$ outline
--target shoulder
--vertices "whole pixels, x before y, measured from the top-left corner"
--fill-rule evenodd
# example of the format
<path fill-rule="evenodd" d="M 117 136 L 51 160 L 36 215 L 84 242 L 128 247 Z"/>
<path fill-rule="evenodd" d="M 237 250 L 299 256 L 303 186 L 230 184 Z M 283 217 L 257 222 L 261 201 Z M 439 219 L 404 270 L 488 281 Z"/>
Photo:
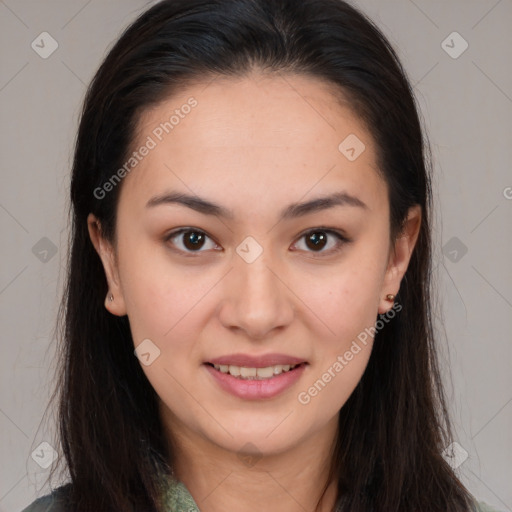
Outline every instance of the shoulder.
<path fill-rule="evenodd" d="M 502 512 L 497 509 L 493 507 L 482 501 L 478 501 L 480 502 L 475 502 L 476 510 L 476 512 Z"/>
<path fill-rule="evenodd" d="M 39 498 L 34 501 L 20 512 L 70 512 L 66 507 L 65 499 L 70 489 L 70 484 L 66 484 L 59 487 L 51 493 Z"/>

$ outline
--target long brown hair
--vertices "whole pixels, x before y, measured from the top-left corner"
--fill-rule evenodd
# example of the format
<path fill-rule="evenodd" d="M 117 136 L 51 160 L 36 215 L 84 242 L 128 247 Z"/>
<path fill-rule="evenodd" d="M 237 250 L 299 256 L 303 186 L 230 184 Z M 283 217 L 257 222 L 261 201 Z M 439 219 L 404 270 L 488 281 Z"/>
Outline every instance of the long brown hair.
<path fill-rule="evenodd" d="M 333 84 L 350 103 L 372 135 L 377 146 L 378 166 L 389 191 L 391 240 L 399 235 L 410 206 L 421 205 L 423 215 L 418 240 L 396 299 L 403 306 L 398 316 L 376 333 L 373 350 L 364 375 L 339 414 L 339 433 L 330 466 L 346 511 L 462 512 L 469 510 L 473 499 L 440 453 L 453 439 L 439 370 L 433 334 L 431 295 L 431 166 L 427 138 L 423 132 L 411 86 L 393 48 L 370 19 L 342 0 L 163 0 L 144 12 L 127 28 L 105 58 L 88 89 L 81 114 L 74 156 L 71 184 L 71 237 L 67 280 L 58 322 L 60 337 L 60 371 L 55 395 L 59 401 L 59 436 L 72 484 L 68 485 L 69 510 L 88 511 L 159 511 L 162 489 L 158 475 L 169 475 L 173 466 L 173 453 L 168 452 L 158 412 L 157 397 L 136 359 L 127 317 L 114 317 L 103 306 L 108 287 L 102 265 L 89 237 L 86 218 L 92 211 L 100 221 L 104 237 L 114 242 L 116 234 L 116 210 L 121 184 L 101 198 L 97 191 L 123 164 L 131 151 L 139 114 L 187 85 L 187 81 L 213 75 L 242 76 L 255 67 L 269 72 L 302 73 Z"/>

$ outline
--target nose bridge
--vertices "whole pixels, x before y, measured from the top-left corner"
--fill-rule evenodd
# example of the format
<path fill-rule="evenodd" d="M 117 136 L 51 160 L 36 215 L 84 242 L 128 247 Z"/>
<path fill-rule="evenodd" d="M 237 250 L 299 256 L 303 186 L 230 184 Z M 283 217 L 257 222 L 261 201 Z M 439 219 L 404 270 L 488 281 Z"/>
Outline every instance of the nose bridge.
<path fill-rule="evenodd" d="M 270 261 L 270 250 L 265 249 L 253 261 L 244 258 L 244 253 L 234 255 L 234 267 L 229 277 L 230 281 L 221 312 L 221 320 L 226 327 L 237 327 L 247 332 L 248 336 L 258 338 L 262 337 L 274 328 L 283 326 L 290 322 L 293 315 L 291 306 L 286 288 L 275 275 L 278 271 L 273 267 L 280 267 L 274 262 Z"/>
<path fill-rule="evenodd" d="M 239 261 L 235 267 L 237 277 L 246 289 L 247 299 L 254 302 L 263 301 L 268 302 L 276 299 L 276 295 L 281 291 L 276 290 L 276 283 L 277 279 L 274 272 L 271 271 L 272 263 L 267 256 L 268 252 L 259 256 L 253 263 L 248 263 L 244 261 Z M 243 294 L 243 290 L 240 292 Z"/>

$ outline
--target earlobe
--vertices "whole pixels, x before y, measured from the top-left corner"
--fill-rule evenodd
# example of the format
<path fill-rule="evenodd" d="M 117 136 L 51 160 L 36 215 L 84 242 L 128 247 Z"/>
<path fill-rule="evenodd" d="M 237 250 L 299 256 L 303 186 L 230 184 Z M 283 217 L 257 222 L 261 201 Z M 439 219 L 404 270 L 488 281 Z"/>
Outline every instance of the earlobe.
<path fill-rule="evenodd" d="M 127 314 L 123 294 L 122 292 L 114 249 L 109 241 L 106 240 L 102 235 L 100 222 L 91 212 L 87 219 L 89 235 L 92 243 L 102 262 L 109 289 L 105 301 L 105 308 L 111 313 L 117 316 L 123 316 Z"/>
<path fill-rule="evenodd" d="M 390 302 L 394 302 L 394 299 L 399 290 L 401 281 L 407 269 L 417 241 L 421 225 L 421 208 L 418 204 L 409 209 L 408 215 L 400 234 L 397 238 L 394 245 L 391 249 L 382 288 L 378 312 L 382 314 L 388 311 Z M 390 299 L 389 295 L 393 295 L 393 300 Z"/>

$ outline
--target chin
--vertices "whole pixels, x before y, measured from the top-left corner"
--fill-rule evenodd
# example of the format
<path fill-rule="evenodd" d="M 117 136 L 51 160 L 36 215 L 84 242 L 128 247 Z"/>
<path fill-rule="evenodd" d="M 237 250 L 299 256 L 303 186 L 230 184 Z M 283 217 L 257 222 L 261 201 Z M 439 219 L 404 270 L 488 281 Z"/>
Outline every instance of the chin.
<path fill-rule="evenodd" d="M 210 432 L 203 432 L 203 435 L 222 448 L 238 454 L 247 454 L 256 456 L 273 455 L 283 452 L 300 442 L 302 437 L 299 429 L 296 424 L 283 419 L 287 415 L 281 415 L 270 423 L 266 421 L 261 423 L 253 418 L 249 421 L 233 422 L 223 421 L 222 425 L 224 428 L 217 429 L 215 433 L 211 432 L 211 425 L 207 425 Z"/>

